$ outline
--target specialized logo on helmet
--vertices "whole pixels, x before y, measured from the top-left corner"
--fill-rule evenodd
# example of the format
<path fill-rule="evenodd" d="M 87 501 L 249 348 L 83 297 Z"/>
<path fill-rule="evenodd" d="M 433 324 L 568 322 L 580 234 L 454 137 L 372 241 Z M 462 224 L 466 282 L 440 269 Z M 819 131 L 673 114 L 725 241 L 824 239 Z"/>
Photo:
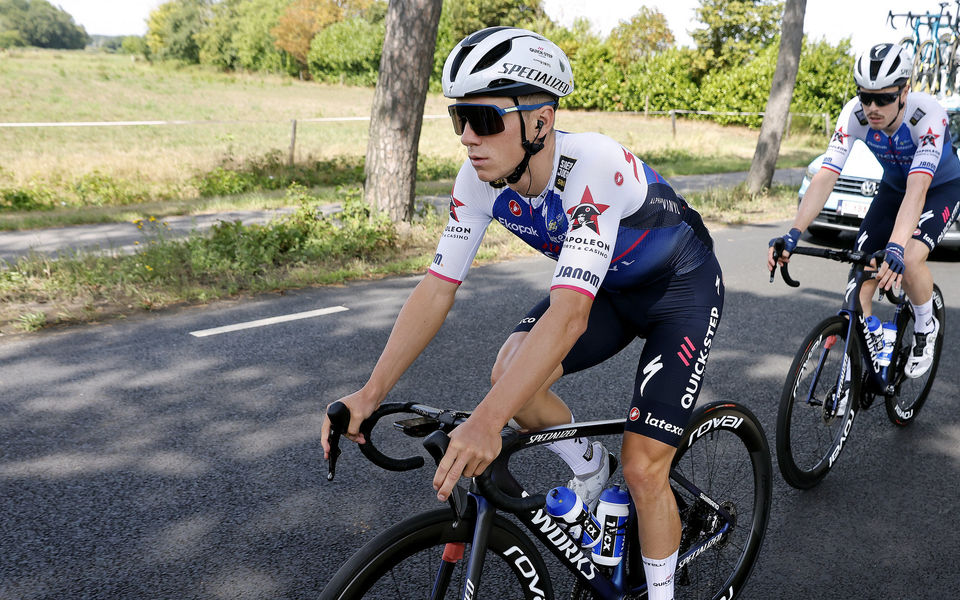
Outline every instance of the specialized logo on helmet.
<path fill-rule="evenodd" d="M 873 60 L 880 60 L 884 58 L 887 53 L 888 45 L 884 44 L 879 44 L 870 49 L 870 58 Z"/>
<path fill-rule="evenodd" d="M 575 231 L 581 227 L 586 226 L 599 234 L 598 218 L 610 205 L 599 205 L 595 203 L 590 192 L 589 187 L 586 187 L 580 204 L 567 210 L 567 213 L 571 215 L 571 219 L 572 223 L 570 231 Z"/>
<path fill-rule="evenodd" d="M 571 86 L 557 77 L 551 75 L 545 72 L 525 66 L 504 62 L 500 73 L 504 75 L 529 81 L 551 89 L 561 96 L 563 96 L 569 93 Z"/>

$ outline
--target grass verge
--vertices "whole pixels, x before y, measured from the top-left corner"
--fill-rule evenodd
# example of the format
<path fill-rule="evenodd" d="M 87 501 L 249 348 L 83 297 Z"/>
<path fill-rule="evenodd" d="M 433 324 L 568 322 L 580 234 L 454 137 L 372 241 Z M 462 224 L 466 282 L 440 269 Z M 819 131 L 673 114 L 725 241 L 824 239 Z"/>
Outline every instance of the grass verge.
<path fill-rule="evenodd" d="M 218 224 L 206 234 L 177 240 L 164 237 L 162 228 L 134 254 L 75 253 L 54 259 L 38 255 L 24 257 L 0 271 L 0 335 L 33 332 L 48 327 L 86 323 L 189 304 L 202 304 L 220 299 L 322 285 L 339 284 L 350 280 L 425 272 L 447 218 L 426 204 L 414 224 L 395 224 L 375 214 L 360 200 L 360 188 L 340 188 L 337 195 L 345 210 L 332 216 L 323 216 L 318 209 L 330 199 L 293 184 L 282 200 L 285 205 L 296 205 L 298 210 L 267 225 L 244 225 L 238 222 Z M 752 198 L 740 188 L 692 194 L 688 199 L 713 227 L 786 218 L 795 211 L 795 189 L 777 186 L 769 192 Z M 502 227 L 491 226 L 475 261 L 482 263 L 538 254 Z"/>

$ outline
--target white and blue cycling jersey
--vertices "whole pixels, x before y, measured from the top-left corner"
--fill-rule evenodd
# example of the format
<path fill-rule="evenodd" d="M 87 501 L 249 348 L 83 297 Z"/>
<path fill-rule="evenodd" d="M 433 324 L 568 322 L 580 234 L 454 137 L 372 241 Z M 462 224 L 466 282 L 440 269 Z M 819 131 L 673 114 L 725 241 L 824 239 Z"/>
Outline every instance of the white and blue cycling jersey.
<path fill-rule="evenodd" d="M 901 192 L 906 190 L 906 178 L 913 173 L 923 173 L 932 177 L 930 188 L 960 178 L 960 163 L 951 144 L 946 111 L 933 96 L 922 93 L 909 93 L 906 102 L 903 122 L 891 136 L 870 127 L 859 98 L 855 97 L 848 102 L 842 110 L 821 167 L 840 174 L 855 139 L 863 141 L 879 161 L 883 168 L 882 180 Z"/>
<path fill-rule="evenodd" d="M 553 171 L 546 189 L 536 198 L 527 198 L 507 187 L 496 188 L 478 178 L 468 159 L 461 168 L 451 194 L 448 223 L 440 240 L 430 273 L 457 284 L 464 280 L 490 222 L 497 221 L 536 250 L 557 261 L 551 288 L 570 288 L 594 298 L 600 288 L 615 291 L 643 286 L 671 275 L 691 272 L 712 256 L 712 241 L 698 213 L 656 172 L 611 138 L 597 133 L 574 134 L 557 131 Z"/>

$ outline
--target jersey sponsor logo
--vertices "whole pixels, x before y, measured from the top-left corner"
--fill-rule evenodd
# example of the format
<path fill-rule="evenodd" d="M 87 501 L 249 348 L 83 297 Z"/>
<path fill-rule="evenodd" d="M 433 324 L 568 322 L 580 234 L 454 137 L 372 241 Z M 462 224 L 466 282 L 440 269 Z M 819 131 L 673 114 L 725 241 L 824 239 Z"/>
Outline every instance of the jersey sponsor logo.
<path fill-rule="evenodd" d="M 436 253 L 434 258 L 433 260 L 433 264 L 440 266 L 442 266 L 443 260 L 443 255 L 440 253 Z"/>
<path fill-rule="evenodd" d="M 498 222 L 506 228 L 520 235 L 527 235 L 536 236 L 536 232 L 532 227 L 511 222 L 502 217 L 497 217 Z"/>
<path fill-rule="evenodd" d="M 944 207 L 942 214 L 943 222 L 946 223 L 948 222 L 950 215 L 951 217 L 951 212 L 948 207 Z"/>
<path fill-rule="evenodd" d="M 909 120 L 910 124 L 915 126 L 923 117 L 926 113 L 921 108 L 917 108 Z"/>
<path fill-rule="evenodd" d="M 680 215 L 681 212 L 679 203 L 672 199 L 657 197 L 652 197 L 647 201 L 651 204 L 660 206 L 668 212 Z"/>
<path fill-rule="evenodd" d="M 702 347 L 696 356 L 695 362 L 693 362 L 690 376 L 686 387 L 685 392 L 681 398 L 681 404 L 685 409 L 690 408 L 694 404 L 705 369 L 708 360 L 709 352 L 719 319 L 719 309 L 716 307 L 711 307 L 710 316 L 707 330 L 704 337 Z M 685 338 L 685 341 L 691 345 L 689 339 Z M 690 360 L 695 356 L 690 352 Z"/>
<path fill-rule="evenodd" d="M 683 428 L 674 425 L 663 419 L 660 419 L 653 417 L 652 413 L 648 412 L 644 420 L 644 423 L 650 426 L 681 437 L 683 433 Z"/>
<path fill-rule="evenodd" d="M 652 377 L 663 368 L 663 364 L 661 362 L 662 354 L 655 357 L 646 365 L 644 367 L 642 371 L 644 378 L 640 387 L 640 395 L 643 396 L 645 387 Z M 636 420 L 635 418 L 631 420 Z"/>
<path fill-rule="evenodd" d="M 462 226 L 446 226 L 443 235 L 444 238 L 451 238 L 465 240 L 469 240 L 471 232 L 471 228 Z"/>
<path fill-rule="evenodd" d="M 614 176 L 614 181 L 617 186 L 621 186 L 623 184 L 624 178 L 621 172 L 617 171 Z"/>
<path fill-rule="evenodd" d="M 863 109 L 857 109 L 854 114 L 861 126 L 862 125 L 867 125 L 868 121 L 865 116 Z"/>
<path fill-rule="evenodd" d="M 932 133 L 932 128 L 928 127 L 928 131 L 920 136 L 919 139 L 921 143 L 921 147 L 925 147 L 929 144 L 934 147 L 936 147 L 936 139 L 942 136 Z"/>
<path fill-rule="evenodd" d="M 508 208 L 513 215 L 518 217 L 522 214 L 522 210 L 520 204 L 515 200 L 510 200 L 508 204 Z"/>
<path fill-rule="evenodd" d="M 449 215 L 454 221 L 459 222 L 459 219 L 456 213 L 457 208 L 465 206 L 465 204 L 461 202 L 457 199 L 451 195 L 451 199 L 449 205 Z"/>
<path fill-rule="evenodd" d="M 844 133 L 842 125 L 838 130 L 836 130 L 832 138 L 831 142 L 837 142 L 844 145 L 846 138 L 850 136 L 848 133 Z"/>
<path fill-rule="evenodd" d="M 566 156 L 561 155 L 554 184 L 556 189 L 560 191 L 564 191 L 566 182 L 569 175 L 577 160 Z"/>
<path fill-rule="evenodd" d="M 690 365 L 689 359 L 693 359 L 693 352 L 697 350 L 695 346 L 688 336 L 684 336 L 684 341 L 681 345 L 681 350 L 676 353 L 685 366 L 689 367 Z"/>
<path fill-rule="evenodd" d="M 629 417 L 628 417 L 630 421 L 635 421 L 639 418 L 640 414 L 640 410 L 636 407 L 632 407 L 629 413 Z"/>
<path fill-rule="evenodd" d="M 570 231 L 575 231 L 585 226 L 599 235 L 599 229 L 598 218 L 609 206 L 595 203 L 588 186 L 587 185 L 579 205 L 569 208 L 567 213 L 571 215 L 572 224 Z"/>
<path fill-rule="evenodd" d="M 879 142 L 882 140 L 882 137 L 880 133 L 876 132 L 875 132 L 873 136 L 874 141 Z"/>
<path fill-rule="evenodd" d="M 556 91 L 561 96 L 565 96 L 570 90 L 570 85 L 560 79 L 540 70 L 520 65 L 504 62 L 501 66 L 501 74 L 509 75 L 528 80 L 532 82 L 539 83 Z"/>
<path fill-rule="evenodd" d="M 585 270 L 579 267 L 575 268 L 570 266 L 564 266 L 559 268 L 555 275 L 556 278 L 563 278 L 572 279 L 576 281 L 581 281 L 595 288 L 599 288 L 601 278 L 597 275 L 588 270 Z"/>

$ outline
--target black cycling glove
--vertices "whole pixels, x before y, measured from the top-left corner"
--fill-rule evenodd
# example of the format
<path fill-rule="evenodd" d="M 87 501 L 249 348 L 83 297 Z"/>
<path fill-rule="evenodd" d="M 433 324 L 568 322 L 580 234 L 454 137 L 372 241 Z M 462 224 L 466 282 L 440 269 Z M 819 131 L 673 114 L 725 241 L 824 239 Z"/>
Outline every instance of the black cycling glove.
<path fill-rule="evenodd" d="M 788 233 L 781 237 L 774 238 L 770 240 L 769 245 L 772 247 L 778 240 L 782 239 L 784 242 L 784 250 L 789 253 L 793 252 L 799 241 L 802 232 L 796 228 L 792 228 Z"/>
<path fill-rule="evenodd" d="M 897 274 L 902 274 L 905 268 L 904 257 L 904 247 L 898 244 L 891 242 L 886 245 L 884 260 L 888 265 L 891 271 Z"/>

